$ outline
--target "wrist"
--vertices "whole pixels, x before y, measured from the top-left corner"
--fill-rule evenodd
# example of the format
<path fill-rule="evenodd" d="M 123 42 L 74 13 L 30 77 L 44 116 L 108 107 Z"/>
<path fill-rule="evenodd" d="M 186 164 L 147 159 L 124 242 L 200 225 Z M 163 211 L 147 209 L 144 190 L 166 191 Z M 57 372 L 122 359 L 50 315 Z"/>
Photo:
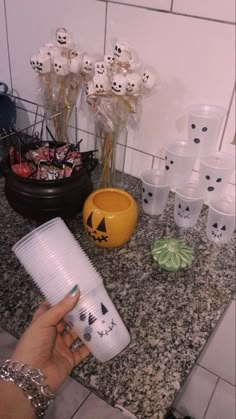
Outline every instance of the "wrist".
<path fill-rule="evenodd" d="M 32 419 L 36 419 L 35 410 L 30 401 L 25 396 L 21 388 L 20 388 L 13 382 L 0 380 L 0 395 L 1 393 L 0 402 L 0 417 L 7 419 L 15 419 L 16 417 L 19 419 L 25 419 L 27 418 Z"/>

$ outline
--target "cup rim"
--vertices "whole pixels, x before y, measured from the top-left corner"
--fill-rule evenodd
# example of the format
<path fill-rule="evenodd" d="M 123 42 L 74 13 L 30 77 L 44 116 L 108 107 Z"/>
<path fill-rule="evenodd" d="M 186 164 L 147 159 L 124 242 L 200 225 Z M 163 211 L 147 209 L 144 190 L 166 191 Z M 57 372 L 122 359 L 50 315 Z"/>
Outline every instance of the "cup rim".
<path fill-rule="evenodd" d="M 227 212 L 220 210 L 214 206 L 218 203 L 227 202 L 235 202 L 235 198 L 231 195 L 226 195 L 228 196 L 222 197 L 222 198 L 215 201 L 213 201 L 208 203 L 209 208 L 210 208 L 219 214 L 222 215 L 229 217 L 235 217 L 236 215 L 236 208 L 234 205 L 234 212 L 232 213 Z"/>
<path fill-rule="evenodd" d="M 189 200 L 190 201 L 197 201 L 201 200 L 204 201 L 204 196 L 199 185 L 199 182 L 195 181 L 190 181 L 192 182 L 189 182 L 181 188 L 179 187 L 175 189 L 175 193 L 181 197 Z M 181 193 L 181 191 L 190 186 L 191 187 L 192 185 L 195 189 L 195 190 L 199 191 L 199 196 L 197 197 L 190 197 L 183 193 Z"/>
<path fill-rule="evenodd" d="M 133 206 L 137 207 L 136 201 L 134 199 L 131 194 L 122 189 L 116 188 L 111 188 L 101 188 L 96 190 L 90 194 L 85 202 L 91 199 L 96 209 L 101 210 L 103 213 L 108 214 L 114 213 L 115 214 L 124 214 L 130 210 Z M 116 193 L 126 197 L 129 201 L 129 203 L 128 207 L 122 210 L 116 211 L 118 210 L 109 210 L 101 208 L 95 203 L 95 197 L 99 194 L 105 193 L 103 192 L 112 193 Z"/>
<path fill-rule="evenodd" d="M 213 164 L 210 165 L 207 161 L 209 159 L 213 157 L 217 157 L 218 156 L 224 158 L 228 160 L 228 162 L 232 163 L 232 168 L 230 167 L 231 170 L 234 166 L 234 163 L 235 161 L 233 156 L 232 156 L 228 153 L 220 151 L 217 151 L 214 153 L 204 157 L 200 157 L 200 165 L 201 163 L 214 169 L 219 169 L 219 167 Z M 220 169 L 228 169 L 230 168 L 226 166 L 222 168 Z"/>
<path fill-rule="evenodd" d="M 178 139 L 176 140 L 165 147 L 165 152 L 171 153 L 177 156 L 179 156 L 183 158 L 188 158 L 190 157 L 195 158 L 195 157 L 197 158 L 196 154 L 193 151 L 193 149 L 191 152 L 190 141 L 186 140 L 182 140 Z M 170 151 L 170 147 L 179 144 L 185 143 L 183 144 L 187 146 L 185 147 L 189 147 L 189 154 L 183 155 L 177 153 L 171 150 Z"/>
<path fill-rule="evenodd" d="M 165 170 L 163 169 L 145 169 L 141 174 L 140 178 L 143 183 L 152 187 L 166 188 L 166 187 L 170 188 L 170 187 L 166 178 L 165 177 Z M 156 185 L 145 180 L 144 181 L 143 175 L 148 172 L 152 172 L 154 173 L 163 175 L 163 181 L 166 182 L 162 185 Z"/>
<path fill-rule="evenodd" d="M 226 108 L 220 105 L 211 104 L 207 103 L 201 103 L 197 104 L 190 104 L 187 108 L 188 113 L 191 114 L 191 113 L 194 114 L 199 117 L 204 117 L 211 118 L 218 114 L 219 115 L 223 118 L 226 114 Z M 204 115 L 202 112 L 202 111 L 205 107 L 206 110 L 212 111 L 212 113 L 208 116 Z"/>

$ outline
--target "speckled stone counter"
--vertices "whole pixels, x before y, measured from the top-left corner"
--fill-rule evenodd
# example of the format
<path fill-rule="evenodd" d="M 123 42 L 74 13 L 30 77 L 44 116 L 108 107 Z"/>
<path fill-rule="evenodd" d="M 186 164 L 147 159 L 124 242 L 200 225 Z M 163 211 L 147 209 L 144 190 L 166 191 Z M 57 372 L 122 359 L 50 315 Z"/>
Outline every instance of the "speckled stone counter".
<path fill-rule="evenodd" d="M 173 211 L 174 195 L 170 196 L 167 208 L 162 216 L 152 217 L 144 214 L 141 208 L 140 180 L 125 175 L 126 188 L 139 203 L 139 219 L 135 233 L 128 244 L 113 250 L 99 248 L 89 241 L 83 229 L 81 215 L 68 221 L 68 225 L 103 277 L 106 287 L 131 334 L 132 342 L 126 350 L 114 359 L 104 364 L 98 363 L 92 355 L 73 371 L 73 377 L 112 404 L 119 403 L 134 413 L 138 419 L 152 418 L 161 419 L 173 401 L 178 390 L 185 379 L 230 299 L 235 286 L 234 273 L 234 241 L 218 247 L 208 241 L 205 234 L 206 212 L 205 207 L 197 225 L 189 230 L 178 229 L 173 220 Z M 41 295 L 15 257 L 11 250 L 13 244 L 38 225 L 34 222 L 25 219 L 10 209 L 3 192 L 4 179 L 0 179 L 0 250 L 1 272 L 0 301 L 0 320 L 1 326 L 18 338 L 28 324 L 34 311 L 42 299 Z M 161 271 L 151 258 L 150 251 L 153 241 L 163 237 L 171 237 L 182 238 L 193 247 L 195 256 L 192 268 L 176 274 Z"/>

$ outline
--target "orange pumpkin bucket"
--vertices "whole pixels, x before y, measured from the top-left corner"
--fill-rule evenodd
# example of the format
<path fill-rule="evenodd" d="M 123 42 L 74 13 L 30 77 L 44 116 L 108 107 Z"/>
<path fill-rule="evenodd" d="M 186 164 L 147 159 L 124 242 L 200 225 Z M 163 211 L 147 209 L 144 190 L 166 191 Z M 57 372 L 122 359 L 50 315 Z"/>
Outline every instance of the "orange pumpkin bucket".
<path fill-rule="evenodd" d="M 103 189 L 99 189 L 89 195 L 85 202 L 83 209 L 83 217 L 84 227 L 87 232 L 90 239 L 98 246 L 110 248 L 118 247 L 127 242 L 131 237 L 137 224 L 138 212 L 138 208 L 136 202 L 130 194 L 120 189 L 112 188 L 105 188 Z"/>

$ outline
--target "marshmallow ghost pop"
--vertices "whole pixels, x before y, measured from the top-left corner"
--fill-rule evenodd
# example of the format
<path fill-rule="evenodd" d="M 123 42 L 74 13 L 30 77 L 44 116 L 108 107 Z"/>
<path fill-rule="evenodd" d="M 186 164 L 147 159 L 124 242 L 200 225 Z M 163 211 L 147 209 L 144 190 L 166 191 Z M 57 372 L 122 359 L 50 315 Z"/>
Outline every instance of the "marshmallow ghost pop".
<path fill-rule="evenodd" d="M 69 72 L 69 65 L 68 61 L 65 57 L 59 56 L 54 59 L 54 69 L 55 73 L 59 76 L 66 76 Z"/>
<path fill-rule="evenodd" d="M 145 88 L 150 89 L 155 85 L 156 81 L 156 75 L 151 70 L 145 69 L 145 70 L 142 77 L 143 85 Z"/>
<path fill-rule="evenodd" d="M 117 41 L 115 45 L 114 54 L 115 60 L 122 64 L 127 65 L 131 64 L 132 60 L 132 51 L 130 47 L 124 43 Z"/>
<path fill-rule="evenodd" d="M 126 93 L 126 89 L 127 83 L 125 76 L 124 76 L 120 74 L 114 74 L 113 78 L 112 79 L 112 92 L 119 96 L 121 96 L 125 94 Z"/>
<path fill-rule="evenodd" d="M 126 89 L 126 93 L 129 95 L 134 95 L 139 93 L 141 89 L 142 83 L 142 79 L 140 75 L 136 73 L 128 73 L 126 77 L 127 83 Z"/>
<path fill-rule="evenodd" d="M 59 28 L 56 33 L 56 41 L 58 46 L 66 48 L 69 48 L 71 44 L 71 40 L 69 35 L 66 29 L 64 28 Z"/>
<path fill-rule="evenodd" d="M 41 74 L 45 74 L 50 72 L 51 70 L 51 60 L 49 56 L 41 54 L 37 54 L 39 55 L 32 57 L 33 59 L 32 66 L 33 68 L 33 62 L 35 62 L 35 70 L 39 72 Z M 36 57 L 36 61 L 34 61 L 35 59 Z"/>

